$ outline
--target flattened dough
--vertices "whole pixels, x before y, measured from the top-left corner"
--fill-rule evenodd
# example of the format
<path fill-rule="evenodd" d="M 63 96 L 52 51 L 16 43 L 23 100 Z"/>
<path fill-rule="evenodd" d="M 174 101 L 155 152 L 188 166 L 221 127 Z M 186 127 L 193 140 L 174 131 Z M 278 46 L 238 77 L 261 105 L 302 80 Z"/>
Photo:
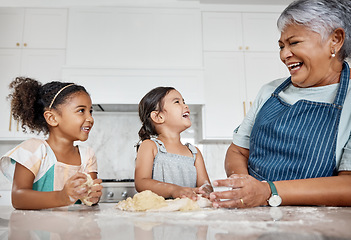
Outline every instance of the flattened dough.
<path fill-rule="evenodd" d="M 126 211 L 148 211 L 152 212 L 159 211 L 190 211 L 199 210 L 203 208 L 212 206 L 212 203 L 208 199 L 201 197 L 196 201 L 192 200 L 188 198 L 179 198 L 172 200 L 165 200 L 163 197 L 156 194 L 149 190 L 146 190 L 136 194 L 133 198 L 130 197 L 120 202 L 116 206 L 116 208 Z"/>

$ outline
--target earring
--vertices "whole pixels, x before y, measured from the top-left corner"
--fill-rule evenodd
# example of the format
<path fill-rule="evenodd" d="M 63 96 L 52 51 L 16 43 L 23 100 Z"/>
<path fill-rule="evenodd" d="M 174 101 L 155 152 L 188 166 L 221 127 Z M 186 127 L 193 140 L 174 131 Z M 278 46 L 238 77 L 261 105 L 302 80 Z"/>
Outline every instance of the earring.
<path fill-rule="evenodd" d="M 331 58 L 332 56 L 333 58 L 336 56 L 336 52 L 334 48 L 334 52 L 331 54 Z"/>

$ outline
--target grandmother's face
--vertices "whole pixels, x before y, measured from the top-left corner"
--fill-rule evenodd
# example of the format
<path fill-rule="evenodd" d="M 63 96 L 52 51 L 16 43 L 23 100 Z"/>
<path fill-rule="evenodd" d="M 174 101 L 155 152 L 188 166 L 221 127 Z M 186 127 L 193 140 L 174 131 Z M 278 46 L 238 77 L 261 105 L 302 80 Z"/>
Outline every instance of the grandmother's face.
<path fill-rule="evenodd" d="M 320 34 L 312 31 L 301 25 L 292 24 L 287 26 L 281 34 L 279 41 L 280 51 L 280 57 L 282 61 L 288 68 L 291 75 L 291 79 L 293 84 L 298 87 L 314 87 L 327 85 L 333 83 L 334 76 L 331 65 L 332 60 L 331 55 L 331 39 L 329 39 L 322 41 Z"/>

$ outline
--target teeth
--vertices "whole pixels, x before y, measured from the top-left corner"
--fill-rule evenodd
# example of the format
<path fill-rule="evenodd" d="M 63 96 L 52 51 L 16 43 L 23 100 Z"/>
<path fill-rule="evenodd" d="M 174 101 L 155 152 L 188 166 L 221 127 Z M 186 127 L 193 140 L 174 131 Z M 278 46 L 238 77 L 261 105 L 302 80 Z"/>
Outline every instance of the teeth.
<path fill-rule="evenodd" d="M 300 63 L 296 63 L 288 65 L 289 68 L 295 67 L 300 65 Z"/>
<path fill-rule="evenodd" d="M 187 117 L 191 114 L 188 113 L 185 113 L 184 112 L 183 117 Z"/>

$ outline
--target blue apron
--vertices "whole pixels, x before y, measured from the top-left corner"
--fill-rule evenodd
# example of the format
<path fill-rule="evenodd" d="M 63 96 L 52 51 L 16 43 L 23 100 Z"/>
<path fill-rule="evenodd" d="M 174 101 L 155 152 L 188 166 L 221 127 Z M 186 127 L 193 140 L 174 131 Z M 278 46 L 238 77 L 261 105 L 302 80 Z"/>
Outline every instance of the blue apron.
<path fill-rule="evenodd" d="M 262 107 L 257 116 L 250 137 L 250 153 L 248 163 L 249 174 L 259 180 L 273 181 L 299 179 L 313 178 L 331 176 L 336 174 L 336 144 L 340 117 L 349 82 L 350 70 L 348 64 L 344 62 L 338 90 L 333 103 L 315 102 L 302 99 L 292 105 L 285 102 L 277 95 L 291 84 L 291 77 L 284 81 L 281 85 L 277 87 L 272 95 Z"/>

